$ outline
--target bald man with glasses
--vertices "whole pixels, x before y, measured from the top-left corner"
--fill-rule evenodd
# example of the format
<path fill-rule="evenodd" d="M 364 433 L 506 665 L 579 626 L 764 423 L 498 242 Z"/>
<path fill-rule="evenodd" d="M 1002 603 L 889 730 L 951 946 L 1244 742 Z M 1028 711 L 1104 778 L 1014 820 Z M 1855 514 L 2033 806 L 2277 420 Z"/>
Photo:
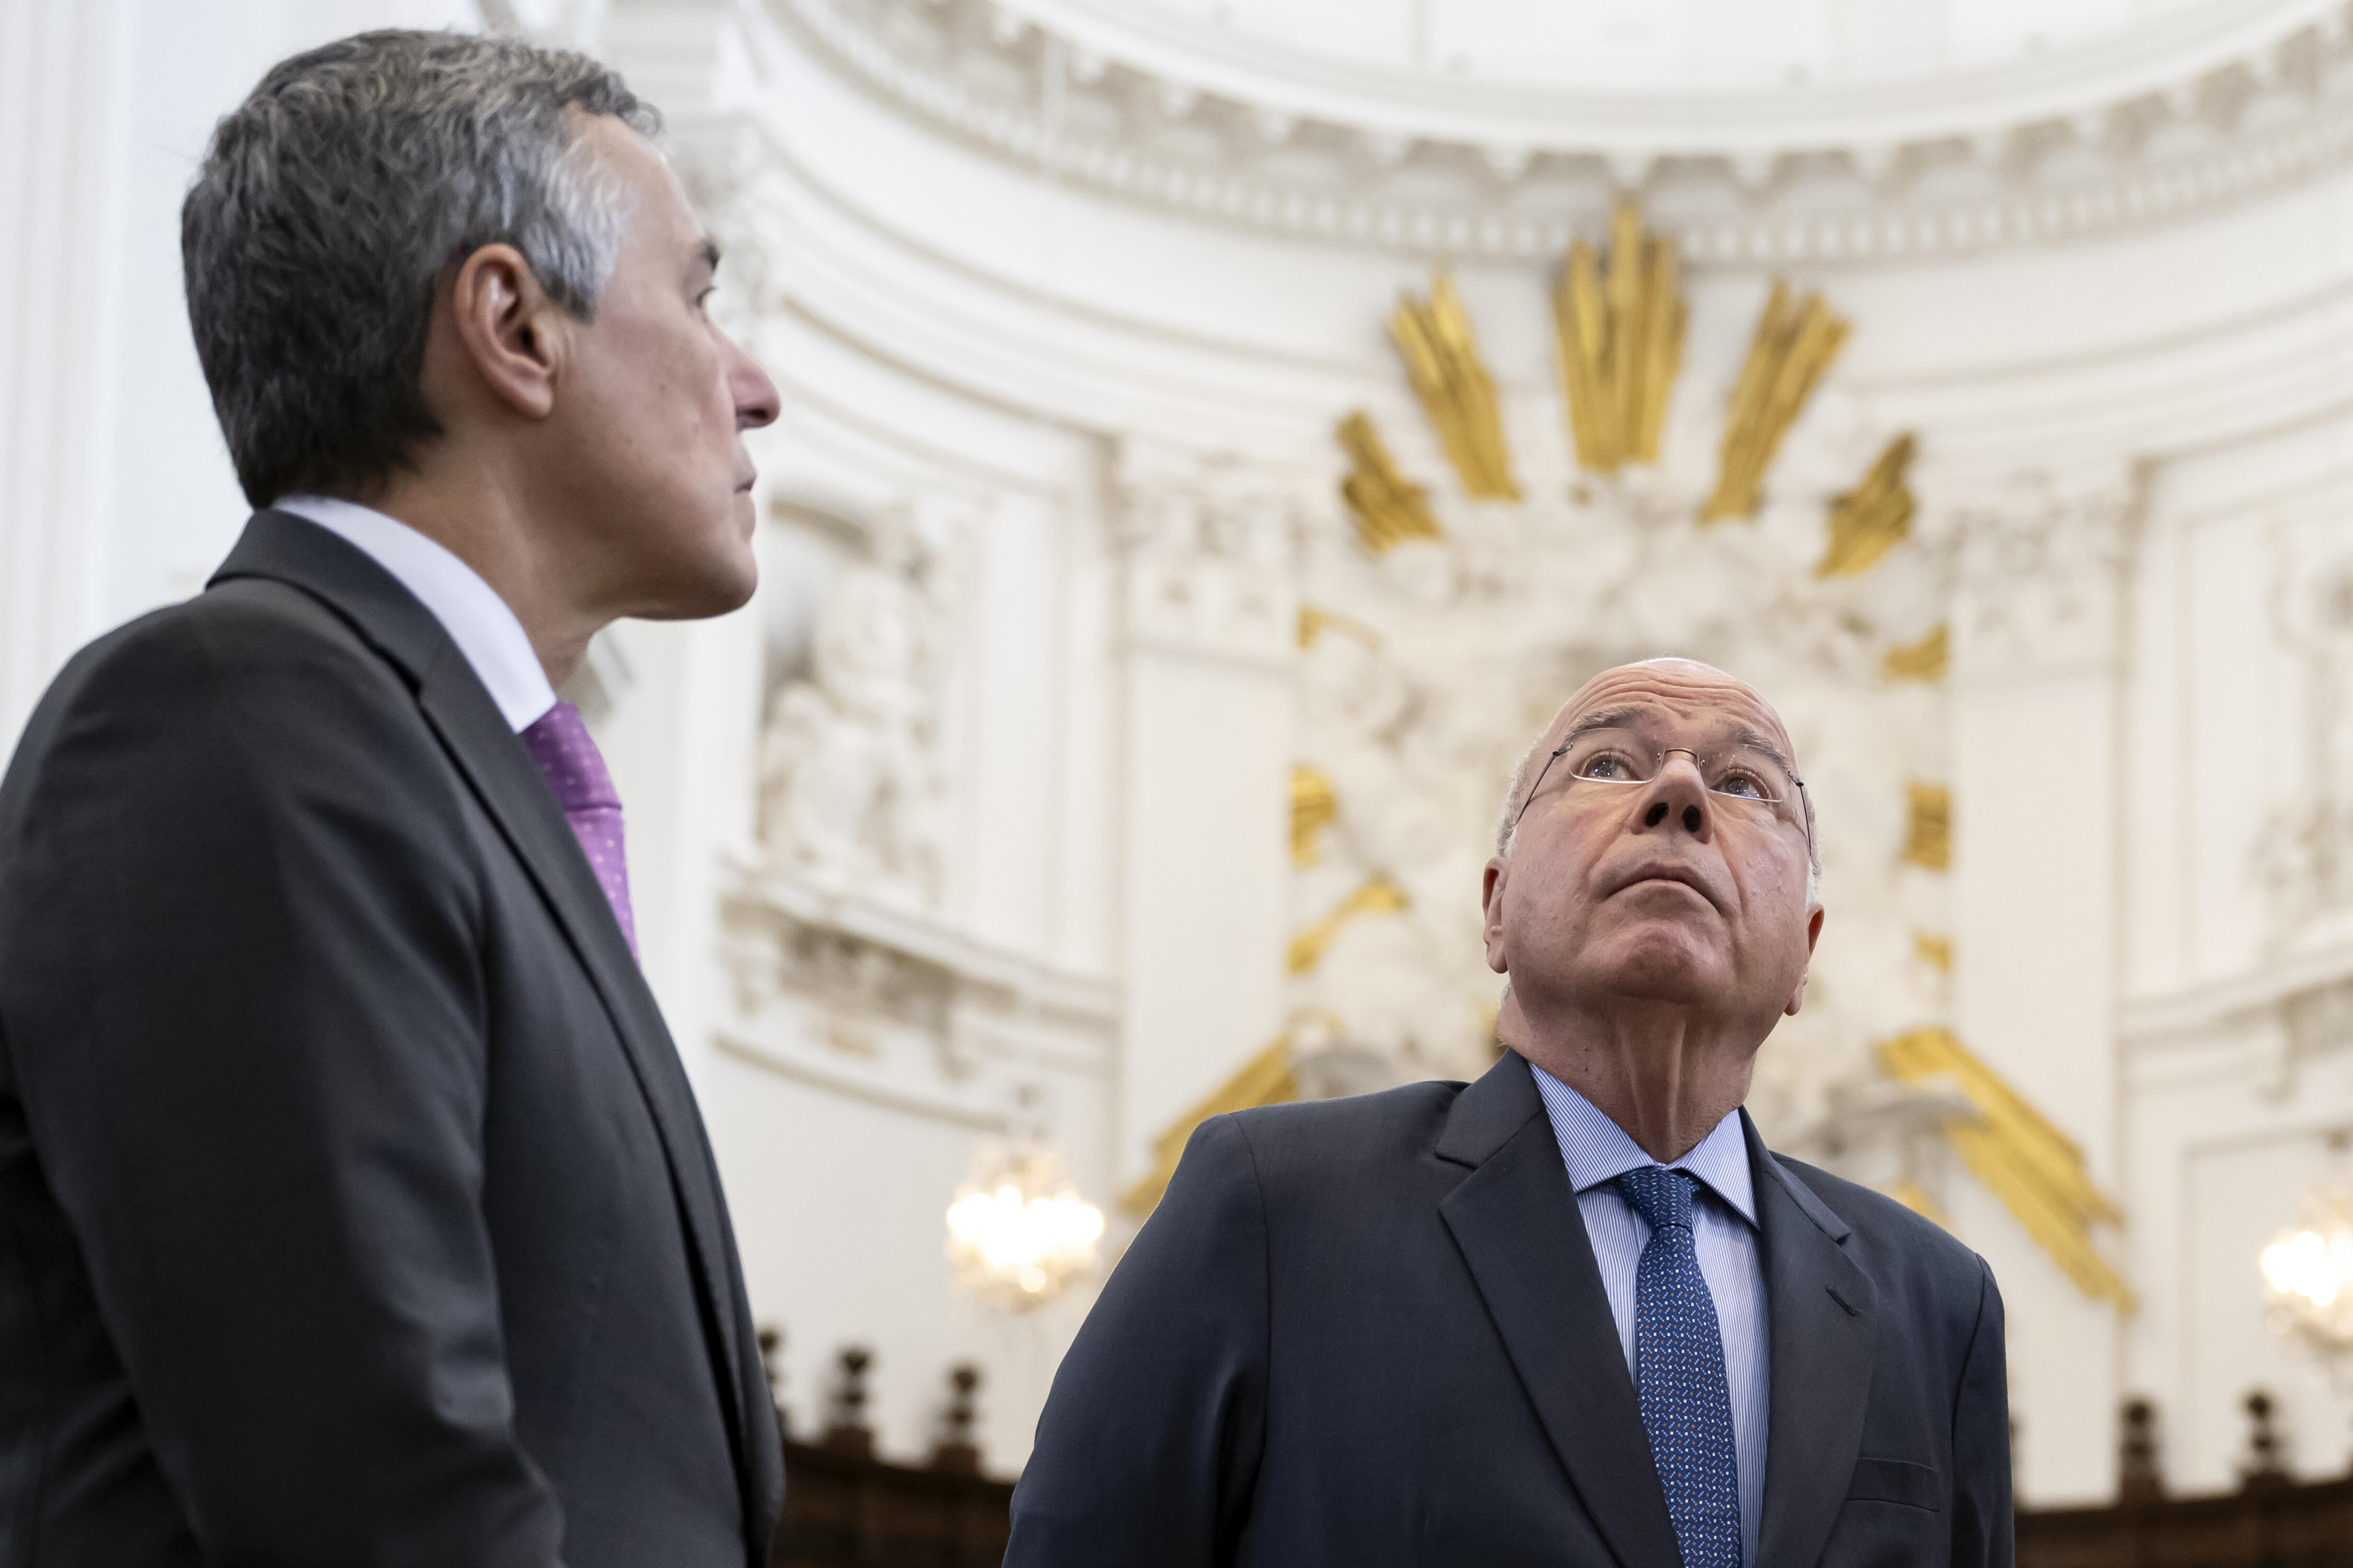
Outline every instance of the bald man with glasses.
<path fill-rule="evenodd" d="M 2011 1509 L 2001 1300 L 1982 1259 L 1891 1199 L 1767 1152 L 1743 1109 L 1758 1049 L 1781 1016 L 1798 1012 L 1822 918 L 1811 810 L 1785 726 L 1761 695 L 1710 666 L 1664 658 L 1604 671 L 1567 703 L 1513 780 L 1482 887 L 1486 958 L 1509 981 L 1496 1026 L 1508 1049 L 1481 1079 L 1219 1116 L 1198 1130 L 1163 1202 L 1118 1267 L 1057 1376 L 1016 1501 L 1008 1568 L 1611 1564 L 1620 1568 L 1792 1568 L 2010 1563 Z"/>

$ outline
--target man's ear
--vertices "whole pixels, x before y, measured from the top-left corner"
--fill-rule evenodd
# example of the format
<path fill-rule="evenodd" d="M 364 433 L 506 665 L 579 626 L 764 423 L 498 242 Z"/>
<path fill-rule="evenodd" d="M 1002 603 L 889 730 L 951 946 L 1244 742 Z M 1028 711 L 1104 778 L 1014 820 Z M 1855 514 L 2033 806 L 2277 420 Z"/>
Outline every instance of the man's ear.
<path fill-rule="evenodd" d="M 1817 903 L 1811 910 L 1807 929 L 1807 942 L 1809 960 L 1816 948 L 1825 916 L 1824 908 Z M 1802 1006 L 1810 968 L 1810 963 L 1807 970 L 1801 972 L 1793 993 L 1785 1008 L 1785 1015 L 1796 1016 Z"/>
<path fill-rule="evenodd" d="M 512 246 L 494 243 L 473 251 L 456 267 L 441 303 L 448 313 L 460 359 L 493 402 L 529 420 L 545 419 L 552 412 L 568 317 L 546 297 L 524 257 Z"/>
<path fill-rule="evenodd" d="M 1508 879 L 1509 861 L 1502 857 L 1495 857 L 1486 863 L 1482 879 L 1483 937 L 1487 962 L 1493 973 L 1508 973 L 1508 966 L 1503 938 L 1504 890 Z"/>

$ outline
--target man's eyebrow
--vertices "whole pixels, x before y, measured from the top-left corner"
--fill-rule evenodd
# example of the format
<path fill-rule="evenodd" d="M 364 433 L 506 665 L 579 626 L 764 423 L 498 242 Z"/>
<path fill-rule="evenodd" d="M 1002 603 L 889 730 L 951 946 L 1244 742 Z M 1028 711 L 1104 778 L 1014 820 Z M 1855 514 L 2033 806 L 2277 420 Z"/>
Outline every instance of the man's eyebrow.
<path fill-rule="evenodd" d="M 1585 715 L 1572 724 L 1558 744 L 1562 750 L 1573 744 L 1584 735 L 1598 730 L 1622 727 L 1649 716 L 1649 710 L 1640 707 L 1623 706 Z"/>
<path fill-rule="evenodd" d="M 1762 751 L 1773 758 L 1793 780 L 1798 777 L 1793 762 L 1777 743 L 1765 734 L 1746 726 L 1739 726 L 1731 731 L 1729 738 L 1734 743 L 1749 746 Z"/>

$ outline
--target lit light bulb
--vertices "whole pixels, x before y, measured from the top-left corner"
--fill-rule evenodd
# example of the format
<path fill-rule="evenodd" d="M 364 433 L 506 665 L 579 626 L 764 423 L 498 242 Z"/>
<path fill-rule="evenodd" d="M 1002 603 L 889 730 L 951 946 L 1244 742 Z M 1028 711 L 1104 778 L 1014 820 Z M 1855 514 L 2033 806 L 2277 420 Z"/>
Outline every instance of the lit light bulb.
<path fill-rule="evenodd" d="M 2325 1361 L 2342 1370 L 2353 1366 L 2353 1191 L 2315 1195 L 2300 1228 L 2281 1233 L 2258 1257 L 2271 1307 L 2271 1325 L 2276 1333 L 2301 1341 Z"/>
<path fill-rule="evenodd" d="M 961 1286 L 1015 1312 L 1029 1310 L 1059 1296 L 1072 1283 L 1093 1270 L 1105 1223 L 1101 1210 L 1081 1199 L 1050 1154 L 1035 1152 L 983 1157 L 976 1164 L 975 1178 L 961 1188 L 946 1213 L 946 1252 Z"/>

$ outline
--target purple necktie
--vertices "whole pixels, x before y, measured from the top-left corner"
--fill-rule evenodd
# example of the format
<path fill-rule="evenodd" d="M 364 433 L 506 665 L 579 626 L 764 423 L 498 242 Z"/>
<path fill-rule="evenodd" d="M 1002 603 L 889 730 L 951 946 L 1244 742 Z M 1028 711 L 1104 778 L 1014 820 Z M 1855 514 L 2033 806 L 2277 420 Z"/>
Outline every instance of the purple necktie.
<path fill-rule="evenodd" d="M 623 808 L 602 758 L 576 706 L 560 700 L 549 711 L 522 731 L 520 737 L 548 782 L 617 921 L 634 957 L 638 952 L 626 866 Z"/>

